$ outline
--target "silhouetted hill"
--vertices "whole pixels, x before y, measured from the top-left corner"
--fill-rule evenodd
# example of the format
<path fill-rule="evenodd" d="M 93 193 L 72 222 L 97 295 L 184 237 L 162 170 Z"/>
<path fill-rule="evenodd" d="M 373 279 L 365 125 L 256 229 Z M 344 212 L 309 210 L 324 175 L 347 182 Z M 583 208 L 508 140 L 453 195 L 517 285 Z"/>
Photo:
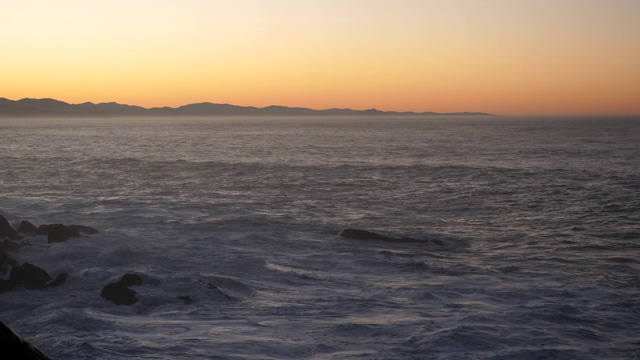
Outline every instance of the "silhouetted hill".
<path fill-rule="evenodd" d="M 227 104 L 218 104 L 206 102 L 186 105 L 175 108 L 167 107 L 144 108 L 139 106 L 126 105 L 113 102 L 96 104 L 89 102 L 78 104 L 71 104 L 53 99 L 33 99 L 27 98 L 15 101 L 0 97 L 0 117 L 67 117 L 71 116 L 90 117 L 123 117 L 146 116 L 206 116 L 326 116 L 377 115 L 422 116 L 427 115 L 491 115 L 478 112 L 446 113 L 425 112 L 421 113 L 407 112 L 382 111 L 374 109 L 363 110 L 341 109 L 335 109 L 317 110 L 306 108 L 279 106 L 274 105 L 261 108 L 249 106 L 239 106 Z"/>

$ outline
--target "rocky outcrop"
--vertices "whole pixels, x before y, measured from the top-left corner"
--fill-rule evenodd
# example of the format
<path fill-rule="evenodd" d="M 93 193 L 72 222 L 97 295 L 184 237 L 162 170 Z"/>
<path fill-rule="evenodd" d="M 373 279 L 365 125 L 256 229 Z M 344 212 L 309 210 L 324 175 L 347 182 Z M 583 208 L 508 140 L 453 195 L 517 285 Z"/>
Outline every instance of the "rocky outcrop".
<path fill-rule="evenodd" d="M 90 235 L 100 232 L 96 229 L 85 225 L 67 225 L 56 223 L 58 224 L 44 224 L 37 227 L 28 221 L 22 221 L 16 231 L 2 215 L 0 215 L 0 240 L 21 240 L 22 236 L 18 233 L 32 235 L 47 235 L 49 244 L 50 243 L 64 242 L 73 237 L 80 237 L 81 233 Z M 9 249 L 5 249 L 2 243 L 0 243 L 0 249 L 4 249 L 8 251 L 14 251 Z"/>
<path fill-rule="evenodd" d="M 51 276 L 46 271 L 39 267 L 29 263 L 25 263 L 18 266 L 14 266 L 11 270 L 9 279 L 0 279 L 0 293 L 22 287 L 28 290 L 41 290 L 50 287 L 56 287 L 62 284 L 67 279 L 68 275 L 67 273 L 62 273 L 58 275 L 54 281 L 51 281 Z"/>
<path fill-rule="evenodd" d="M 48 284 L 52 277 L 43 269 L 29 263 L 25 263 L 21 265 L 14 267 L 11 271 L 9 280 L 14 284 L 14 287 L 22 285 L 25 289 L 29 290 L 42 289 Z"/>
<path fill-rule="evenodd" d="M 1 321 L 0 322 L 0 358 L 5 359 L 44 360 L 49 360 L 49 358 Z"/>
<path fill-rule="evenodd" d="M 31 234 L 29 235 L 35 234 L 38 228 L 30 222 L 28 221 L 22 221 L 19 225 L 17 232 L 23 234 Z"/>
<path fill-rule="evenodd" d="M 123 276 L 118 282 L 109 284 L 103 287 L 101 292 L 101 296 L 117 305 L 134 305 L 138 300 L 136 296 L 137 293 L 129 287 L 136 285 L 142 285 L 142 279 L 138 274 L 128 273 Z"/>
<path fill-rule="evenodd" d="M 443 246 L 445 245 L 442 241 L 435 239 L 427 240 L 423 240 L 407 237 L 395 238 L 372 232 L 364 230 L 356 229 L 344 229 L 340 234 L 340 236 L 352 239 L 359 240 L 377 240 L 389 242 L 400 243 L 417 243 L 426 244 L 428 243 Z"/>
<path fill-rule="evenodd" d="M 36 235 L 47 235 L 48 239 L 48 243 L 52 243 L 63 242 L 73 237 L 80 237 L 79 231 L 68 226 L 63 224 L 50 224 L 46 225 L 40 225 L 36 232 Z"/>
<path fill-rule="evenodd" d="M 59 224 L 50 224 L 40 225 L 35 232 L 36 235 L 48 235 L 48 243 L 54 243 L 63 242 L 73 237 L 80 237 L 80 233 L 91 234 L 95 234 L 99 231 L 89 226 L 79 225 L 66 225 L 57 223 Z"/>
<path fill-rule="evenodd" d="M 0 217 L 0 240 L 5 239 L 14 240 L 18 240 L 22 239 L 22 238 L 17 232 L 1 214 Z"/>

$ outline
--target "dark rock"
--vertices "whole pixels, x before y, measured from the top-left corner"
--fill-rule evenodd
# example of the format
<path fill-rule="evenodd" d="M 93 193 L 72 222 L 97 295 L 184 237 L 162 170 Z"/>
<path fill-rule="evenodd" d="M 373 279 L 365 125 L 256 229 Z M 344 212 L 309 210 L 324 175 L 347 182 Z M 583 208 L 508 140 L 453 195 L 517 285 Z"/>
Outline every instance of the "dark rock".
<path fill-rule="evenodd" d="M 10 281 L 5 279 L 0 278 L 0 293 L 1 293 L 12 290 L 14 288 L 14 284 Z"/>
<path fill-rule="evenodd" d="M 64 242 L 71 238 L 72 236 L 71 234 L 67 233 L 52 232 L 48 235 L 47 242 L 50 243 L 57 243 Z"/>
<path fill-rule="evenodd" d="M 80 233 L 91 234 L 95 234 L 99 231 L 89 226 L 78 225 L 50 224 L 45 224 L 38 227 L 35 232 L 36 235 L 48 235 L 48 243 L 52 243 L 63 242 L 73 237 L 80 237 Z"/>
<path fill-rule="evenodd" d="M 20 336 L 0 320 L 0 358 L 5 359 L 43 360 L 49 360 L 49 358 Z"/>
<path fill-rule="evenodd" d="M 14 287 L 22 285 L 25 289 L 32 290 L 44 288 L 51 279 L 50 275 L 44 270 L 34 265 L 27 263 L 22 264 L 22 265 L 14 267 L 11 271 L 9 281 L 14 284 Z"/>
<path fill-rule="evenodd" d="M 135 304 L 138 300 L 136 296 L 137 293 L 126 286 L 118 282 L 119 283 L 112 283 L 104 286 L 101 292 L 101 296 L 117 305 L 131 305 Z"/>
<path fill-rule="evenodd" d="M 47 287 L 57 287 L 59 286 L 66 281 L 68 277 L 68 273 L 64 272 L 61 273 L 52 281 L 45 286 Z"/>
<path fill-rule="evenodd" d="M 9 279 L 0 279 L 0 293 L 3 292 L 15 289 L 21 286 L 28 290 L 40 290 L 49 287 L 56 287 L 63 283 L 67 279 L 68 275 L 67 273 L 62 273 L 57 276 L 56 279 L 50 282 L 51 278 L 47 272 L 39 267 L 28 263 L 25 263 L 19 266 L 14 265 L 10 272 Z M 14 264 L 15 260 L 11 259 Z"/>
<path fill-rule="evenodd" d="M 355 229 L 344 229 L 340 234 L 340 236 L 358 240 L 375 240 L 392 241 L 393 239 L 389 237 L 379 234 L 363 230 Z"/>
<path fill-rule="evenodd" d="M 181 300 L 185 303 L 183 304 L 191 304 L 195 302 L 195 300 L 189 296 L 180 296 L 177 298 Z"/>
<path fill-rule="evenodd" d="M 1 242 L 0 243 L 0 250 L 7 251 L 15 251 L 20 249 L 21 247 L 22 246 L 10 240 L 5 240 Z"/>
<path fill-rule="evenodd" d="M 46 235 L 48 236 L 51 232 L 64 231 L 75 231 L 78 235 L 79 237 L 79 233 L 75 230 L 71 229 L 66 225 L 59 223 L 55 223 L 57 224 L 43 224 L 38 227 L 35 233 L 37 235 Z"/>
<path fill-rule="evenodd" d="M 4 239 L 7 238 L 11 240 L 19 240 L 23 238 L 14 230 L 6 219 L 1 214 L 0 217 L 0 239 Z"/>
<path fill-rule="evenodd" d="M 131 273 L 126 273 L 118 282 L 109 284 L 102 288 L 101 296 L 117 305 L 132 305 L 138 301 L 136 295 L 138 293 L 128 288 L 134 285 L 142 285 L 143 281 L 141 277 L 137 274 Z"/>
<path fill-rule="evenodd" d="M 28 221 L 22 221 L 19 225 L 18 229 L 17 230 L 18 233 L 27 234 L 35 234 L 38 228 L 34 225 Z"/>
<path fill-rule="evenodd" d="M 143 281 L 141 276 L 137 274 L 132 273 L 128 273 L 124 275 L 123 276 L 119 282 L 121 284 L 127 287 L 130 287 L 134 285 L 142 285 Z"/>
<path fill-rule="evenodd" d="M 38 235 L 48 235 L 48 243 L 52 243 L 63 242 L 73 237 L 80 237 L 80 233 L 75 229 L 63 224 L 50 224 L 46 225 L 40 225 L 35 233 Z"/>

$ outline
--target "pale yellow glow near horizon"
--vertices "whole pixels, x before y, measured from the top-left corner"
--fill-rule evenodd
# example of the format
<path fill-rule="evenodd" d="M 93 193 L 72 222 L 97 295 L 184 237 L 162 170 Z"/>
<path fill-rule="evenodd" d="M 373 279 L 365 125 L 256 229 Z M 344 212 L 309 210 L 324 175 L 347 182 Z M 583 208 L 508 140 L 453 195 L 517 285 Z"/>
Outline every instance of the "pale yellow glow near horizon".
<path fill-rule="evenodd" d="M 640 114 L 640 1 L 561 0 L 557 1 L 385 0 L 256 0 L 200 1 L 190 0 L 140 1 L 50 1 L 6 0 L 0 3 L 0 96 L 12 99 L 49 97 L 73 103 L 110 101 L 145 106 L 175 106 L 204 101 L 242 105 L 265 106 L 274 104 L 315 108 L 341 108 L 447 112 L 476 111 L 506 114 Z"/>

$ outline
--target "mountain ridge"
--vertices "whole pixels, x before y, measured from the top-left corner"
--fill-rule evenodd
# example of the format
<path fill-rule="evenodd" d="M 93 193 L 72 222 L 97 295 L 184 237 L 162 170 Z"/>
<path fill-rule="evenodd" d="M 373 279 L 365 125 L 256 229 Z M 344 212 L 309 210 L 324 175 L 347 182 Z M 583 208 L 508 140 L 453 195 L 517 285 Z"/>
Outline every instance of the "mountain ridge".
<path fill-rule="evenodd" d="M 215 116 L 342 116 L 365 115 L 418 116 L 451 115 L 479 116 L 492 114 L 477 112 L 457 112 L 451 113 L 383 111 L 375 109 L 357 110 L 346 108 L 334 108 L 318 110 L 300 107 L 290 107 L 278 105 L 271 105 L 264 107 L 244 106 L 206 102 L 188 104 L 177 107 L 159 107 L 145 108 L 140 106 L 124 104 L 113 102 L 100 103 L 86 102 L 78 104 L 72 104 L 49 98 L 36 99 L 32 98 L 25 98 L 18 100 L 10 100 L 6 98 L 0 97 L 0 117 L 28 117 L 32 116 L 45 117 L 63 117 L 74 116 L 97 117 L 125 117 L 148 116 L 192 116 L 196 117 Z"/>

